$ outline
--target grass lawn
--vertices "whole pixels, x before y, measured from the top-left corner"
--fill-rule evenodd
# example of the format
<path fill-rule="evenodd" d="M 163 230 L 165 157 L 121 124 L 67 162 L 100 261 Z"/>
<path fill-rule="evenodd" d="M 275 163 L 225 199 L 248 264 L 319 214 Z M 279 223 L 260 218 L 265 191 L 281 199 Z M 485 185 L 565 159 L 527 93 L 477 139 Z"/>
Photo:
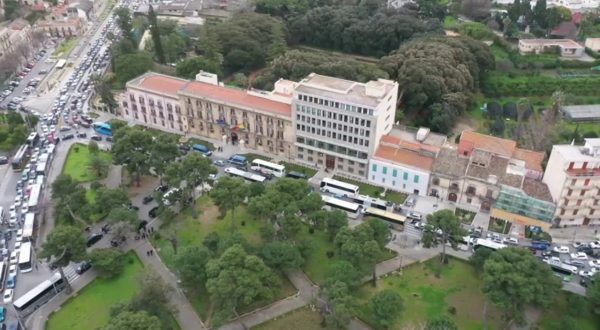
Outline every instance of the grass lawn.
<path fill-rule="evenodd" d="M 133 262 L 128 262 L 122 274 L 117 278 L 108 280 L 102 279 L 96 279 L 80 291 L 77 296 L 73 297 L 63 305 L 59 311 L 51 315 L 46 325 L 46 330 L 83 329 L 96 329 L 105 326 L 109 320 L 109 311 L 111 307 L 118 303 L 127 302 L 136 294 L 139 288 L 138 281 L 138 277 L 143 271 L 143 265 L 134 252 L 129 252 L 127 258 Z"/>
<path fill-rule="evenodd" d="M 86 200 L 91 204 L 95 203 L 97 192 L 96 190 L 92 189 L 87 189 L 86 192 Z"/>
<path fill-rule="evenodd" d="M 364 285 L 357 294 L 359 301 L 356 313 L 358 317 L 369 324 L 374 324 L 370 307 L 369 300 L 375 293 L 384 289 L 391 289 L 399 292 L 404 300 L 404 309 L 395 325 L 389 329 L 407 329 L 418 328 L 429 316 L 446 314 L 453 319 L 460 330 L 482 329 L 482 307 L 484 303 L 484 297 L 481 292 L 482 280 L 476 276 L 472 267 L 466 262 L 452 258 L 448 266 L 442 268 L 439 279 L 434 274 L 439 258 L 432 258 L 424 263 L 412 265 L 403 270 L 402 274 L 395 274 L 379 280 L 376 289 L 369 284 Z M 489 303 L 487 321 L 491 329 L 500 329 L 502 324 L 499 311 Z M 455 314 L 449 313 L 450 309 L 455 309 Z"/>
<path fill-rule="evenodd" d="M 54 52 L 53 55 L 57 57 L 64 57 L 68 56 L 68 55 L 75 46 L 78 43 L 79 39 L 78 37 L 70 37 L 66 39 L 65 39 Z"/>
<path fill-rule="evenodd" d="M 384 188 L 361 182 L 349 179 L 339 176 L 334 176 L 334 179 L 356 185 L 359 187 L 359 193 L 365 195 L 371 196 L 371 197 L 384 199 L 396 203 L 403 203 L 408 195 L 405 193 L 388 190 L 385 195 L 385 198 L 380 195 L 384 190 Z"/>
<path fill-rule="evenodd" d="M 313 330 L 327 330 L 333 328 L 321 326 L 322 316 L 316 311 L 312 311 L 309 307 L 304 307 L 288 313 L 282 316 L 251 328 L 255 330 L 288 330 L 292 324 L 294 329 Z"/>
<path fill-rule="evenodd" d="M 462 223 L 469 225 L 472 223 L 476 214 L 473 212 L 468 211 L 460 209 L 457 208 L 455 211 L 455 215 L 460 219 Z"/>
<path fill-rule="evenodd" d="M 567 298 L 574 293 L 563 291 L 562 290 L 554 303 L 549 306 L 549 308 L 544 311 L 534 329 L 555 330 L 562 330 L 560 322 L 567 314 L 566 312 L 569 308 Z M 575 322 L 575 329 L 582 330 L 592 330 L 600 328 L 600 318 L 594 316 L 587 307 L 576 317 L 572 317 Z"/>
<path fill-rule="evenodd" d="M 313 177 L 317 172 L 317 170 L 297 164 L 285 162 L 280 163 L 286 167 L 286 171 L 289 172 L 293 171 L 305 174 L 309 178 Z"/>
<path fill-rule="evenodd" d="M 63 167 L 63 173 L 71 176 L 76 181 L 81 182 L 85 182 L 97 179 L 99 178 L 87 167 L 92 157 L 92 156 L 89 152 L 87 145 L 78 143 L 73 145 L 70 149 Z M 97 155 L 112 164 L 112 156 L 109 152 L 99 151 Z"/>

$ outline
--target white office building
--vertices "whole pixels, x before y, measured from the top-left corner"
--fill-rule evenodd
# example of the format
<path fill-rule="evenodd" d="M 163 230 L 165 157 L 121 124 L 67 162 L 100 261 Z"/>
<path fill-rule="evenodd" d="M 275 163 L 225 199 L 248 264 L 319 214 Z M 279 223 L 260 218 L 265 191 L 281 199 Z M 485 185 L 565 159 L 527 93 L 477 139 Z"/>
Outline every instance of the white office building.
<path fill-rule="evenodd" d="M 393 126 L 398 94 L 398 83 L 388 80 L 380 79 L 363 83 L 319 75 L 312 73 L 296 85 L 292 102 L 293 122 L 296 138 L 295 144 L 297 161 L 319 167 L 324 166 L 343 176 L 362 179 L 368 176 L 368 162 L 375 151 L 382 136 L 390 132 Z"/>

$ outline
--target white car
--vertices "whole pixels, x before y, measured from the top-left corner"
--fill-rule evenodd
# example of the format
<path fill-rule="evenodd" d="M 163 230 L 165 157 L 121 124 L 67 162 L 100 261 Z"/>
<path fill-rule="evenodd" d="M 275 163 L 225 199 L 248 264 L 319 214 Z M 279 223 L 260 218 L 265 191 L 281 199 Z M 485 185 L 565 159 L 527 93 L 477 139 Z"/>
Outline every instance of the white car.
<path fill-rule="evenodd" d="M 579 273 L 580 276 L 585 277 L 592 277 L 596 274 L 590 271 L 582 270 Z"/>
<path fill-rule="evenodd" d="M 593 259 L 589 261 L 589 265 L 592 267 L 600 267 L 600 260 L 596 259 Z"/>
<path fill-rule="evenodd" d="M 21 206 L 21 214 L 26 214 L 28 211 L 28 205 L 29 204 L 25 203 Z M 31 186 L 31 184 L 28 185 Z M 32 181 L 31 179 L 30 181 Z"/>
<path fill-rule="evenodd" d="M 555 252 L 569 254 L 570 252 L 570 250 L 568 246 L 555 246 L 553 249 Z"/>
<path fill-rule="evenodd" d="M 600 248 L 600 241 L 592 241 L 594 242 L 590 242 L 589 245 L 591 248 L 596 249 Z"/>
<path fill-rule="evenodd" d="M 17 274 L 17 266 L 16 264 L 12 264 L 9 268 L 8 272 L 9 276 L 16 276 Z"/>
<path fill-rule="evenodd" d="M 571 253 L 570 255 L 571 259 L 584 260 L 584 261 L 588 260 L 588 256 L 584 253 L 582 252 L 579 252 L 575 253 Z"/>
<path fill-rule="evenodd" d="M 13 289 L 6 289 L 4 292 L 3 300 L 5 304 L 11 303 L 13 299 Z"/>
<path fill-rule="evenodd" d="M 519 243 L 518 239 L 513 237 L 506 237 L 508 238 L 504 238 L 503 242 L 504 244 L 513 245 L 518 245 Z"/>
<path fill-rule="evenodd" d="M 15 242 L 14 247 L 14 252 L 19 252 L 21 244 L 22 244 L 22 238 L 19 238 L 19 240 Z"/>

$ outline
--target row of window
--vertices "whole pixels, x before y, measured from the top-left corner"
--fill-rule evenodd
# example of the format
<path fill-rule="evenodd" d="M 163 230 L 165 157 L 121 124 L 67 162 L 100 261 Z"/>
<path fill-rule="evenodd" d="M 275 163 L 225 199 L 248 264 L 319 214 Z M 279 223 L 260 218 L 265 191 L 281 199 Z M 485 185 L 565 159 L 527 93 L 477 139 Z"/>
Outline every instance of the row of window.
<path fill-rule="evenodd" d="M 302 101 L 321 105 L 333 108 L 354 112 L 363 114 L 374 115 L 374 110 L 370 108 L 366 108 L 343 103 L 336 101 L 315 97 L 309 96 L 302 94 L 298 94 L 298 100 Z"/>
<path fill-rule="evenodd" d="M 409 173 L 407 172 L 402 172 L 402 177 L 404 181 L 408 181 L 409 179 Z M 378 165 L 376 164 L 372 164 L 371 168 L 371 172 L 376 173 L 378 170 Z M 398 177 L 398 175 L 399 171 L 396 169 L 392 169 L 392 177 Z M 382 166 L 382 174 L 387 175 L 388 172 L 388 168 L 386 166 Z M 419 183 L 419 175 L 414 175 L 413 178 L 413 182 L 415 183 Z M 374 174 L 373 176 L 373 181 L 374 179 Z"/>
<path fill-rule="evenodd" d="M 321 109 L 296 105 L 297 113 L 297 119 L 299 120 L 305 117 L 299 117 L 298 114 L 305 114 L 307 119 L 312 117 L 317 118 L 320 117 L 338 121 L 364 127 L 371 127 L 371 120 L 347 115 Z"/>
<path fill-rule="evenodd" d="M 296 142 L 318 148 L 325 151 L 334 152 L 339 154 L 357 158 L 362 159 L 368 159 L 368 153 L 345 147 L 334 144 L 303 137 L 296 137 Z"/>
<path fill-rule="evenodd" d="M 338 123 L 328 121 L 314 118 L 310 118 L 309 116 L 297 115 L 297 122 L 315 125 L 318 127 L 326 128 L 336 130 L 342 132 L 347 132 L 356 135 L 370 137 L 370 130 L 349 125 L 338 124 Z"/>
<path fill-rule="evenodd" d="M 402 185 L 401 186 L 402 188 L 400 189 L 406 190 L 406 183 L 402 183 L 398 182 L 398 186 Z M 392 180 L 391 183 L 392 186 L 395 187 L 396 187 L 396 180 Z M 384 177 L 382 177 L 381 182 L 383 184 L 387 183 L 386 182 L 386 178 Z M 372 175 L 372 182 L 376 182 L 375 175 Z"/>
<path fill-rule="evenodd" d="M 357 136 L 352 136 L 340 133 L 332 132 L 328 130 L 297 124 L 297 131 L 300 132 L 310 133 L 315 135 L 319 135 L 325 137 L 333 139 L 337 139 L 344 142 L 351 143 L 362 146 L 367 147 L 369 146 L 369 140 L 356 137 Z"/>

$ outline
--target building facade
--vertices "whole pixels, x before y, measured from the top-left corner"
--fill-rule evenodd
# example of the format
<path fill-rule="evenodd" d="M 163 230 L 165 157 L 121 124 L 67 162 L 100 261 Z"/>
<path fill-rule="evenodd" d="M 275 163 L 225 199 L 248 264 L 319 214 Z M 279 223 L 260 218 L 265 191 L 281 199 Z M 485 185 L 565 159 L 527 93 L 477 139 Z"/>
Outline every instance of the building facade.
<path fill-rule="evenodd" d="M 312 73 L 296 85 L 294 89 L 292 105 L 292 113 L 296 153 L 296 158 L 298 162 L 335 170 L 337 174 L 353 178 L 363 179 L 367 177 L 369 160 L 375 151 L 382 136 L 390 132 L 393 126 L 398 94 L 398 83 L 381 79 L 365 83 L 361 83 L 330 77 L 323 76 Z"/>
<path fill-rule="evenodd" d="M 547 184 L 553 199 L 557 205 L 555 216 L 561 226 L 600 225 L 600 138 L 586 139 L 583 146 L 571 145 L 554 145 L 542 181 Z"/>
<path fill-rule="evenodd" d="M 553 221 L 556 207 L 555 203 L 553 203 L 547 186 L 541 182 L 528 179 L 530 182 L 525 183 L 525 189 L 539 187 L 539 190 L 535 193 L 530 191 L 529 194 L 526 190 L 507 186 L 501 186 L 495 206 L 503 210 L 513 213 L 522 215 L 550 223 Z"/>
<path fill-rule="evenodd" d="M 561 56 L 576 58 L 583 56 L 585 49 L 584 47 L 573 40 L 569 39 L 520 39 L 518 45 L 519 52 L 523 54 L 532 53 L 538 54 L 550 50 L 555 47 L 559 49 Z"/>

